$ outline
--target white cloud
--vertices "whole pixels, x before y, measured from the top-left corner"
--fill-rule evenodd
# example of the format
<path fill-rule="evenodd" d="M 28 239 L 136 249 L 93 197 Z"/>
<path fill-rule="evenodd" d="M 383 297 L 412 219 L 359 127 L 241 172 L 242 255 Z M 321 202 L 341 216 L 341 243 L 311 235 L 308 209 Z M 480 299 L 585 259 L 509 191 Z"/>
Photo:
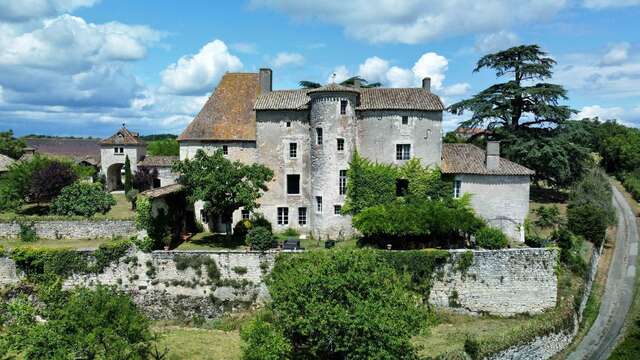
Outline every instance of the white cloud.
<path fill-rule="evenodd" d="M 522 0 L 515 6 L 512 0 L 477 1 L 473 0 L 436 0 L 432 1 L 414 0 L 401 1 L 377 0 L 355 0 L 351 1 L 329 0 L 312 2 L 292 0 L 252 0 L 252 6 L 274 8 L 298 19 L 320 20 L 342 26 L 347 34 L 353 37 L 375 43 L 388 42 L 396 42 L 412 44 L 453 36 L 483 32 L 496 32 L 512 26 L 534 22 L 547 21 L 568 5 L 568 0 Z"/>
<path fill-rule="evenodd" d="M 180 58 L 177 62 L 170 65 L 161 73 L 162 82 L 164 91 L 175 94 L 190 95 L 202 94 L 211 91 L 213 87 L 219 80 L 226 71 L 235 71 L 240 70 L 243 66 L 240 60 L 229 52 L 226 44 L 222 41 L 216 39 L 202 47 L 198 53 L 194 55 L 187 55 Z"/>
<path fill-rule="evenodd" d="M 607 8 L 612 7 L 624 7 L 631 6 L 640 5 L 640 0 L 584 0 L 584 6 L 588 8 L 597 9 Z"/>
<path fill-rule="evenodd" d="M 601 64 L 606 65 L 617 65 L 624 62 L 628 59 L 628 52 L 630 48 L 630 44 L 626 42 L 622 42 L 624 43 L 615 44 L 611 46 L 609 51 L 604 55 L 602 59 Z"/>
<path fill-rule="evenodd" d="M 450 86 L 448 86 L 444 87 L 443 91 L 443 95 L 452 97 L 456 97 L 463 96 L 469 93 L 471 89 L 471 85 L 467 83 L 457 83 Z"/>
<path fill-rule="evenodd" d="M 365 59 L 364 63 L 360 64 L 358 72 L 359 76 L 370 82 L 385 82 L 387 79 L 386 74 L 389 69 L 389 62 L 376 56 Z"/>
<path fill-rule="evenodd" d="M 584 106 L 580 111 L 575 117 L 576 119 L 593 118 L 597 117 L 601 120 L 611 120 L 615 119 L 620 120 L 625 112 L 622 107 L 603 107 L 599 105 Z"/>
<path fill-rule="evenodd" d="M 255 54 L 258 52 L 257 49 L 257 45 L 253 43 L 238 42 L 230 45 L 230 48 L 238 52 L 246 54 Z"/>
<path fill-rule="evenodd" d="M 50 17 L 69 12 L 81 7 L 91 7 L 100 0 L 0 0 L 0 21 L 9 21 L 13 22 L 26 21 L 39 18 Z"/>
<path fill-rule="evenodd" d="M 329 83 L 336 82 L 334 83 L 339 83 L 347 79 L 351 76 L 349 72 L 349 71 L 345 65 L 341 65 L 334 68 L 333 72 L 329 75 L 326 82 Z"/>
<path fill-rule="evenodd" d="M 482 54 L 491 53 L 511 47 L 519 43 L 520 41 L 519 37 L 514 33 L 505 30 L 501 30 L 501 31 L 480 36 L 476 40 L 474 47 L 475 51 Z"/>
<path fill-rule="evenodd" d="M 304 56 L 298 53 L 283 52 L 279 52 L 276 56 L 271 62 L 272 66 L 276 68 L 292 65 L 298 66 L 304 63 Z"/>
<path fill-rule="evenodd" d="M 425 77 L 431 77 L 431 85 L 434 90 L 439 90 L 442 88 L 442 84 L 445 77 L 445 73 L 448 68 L 448 61 L 445 57 L 433 52 L 429 52 L 422 55 L 415 64 L 412 69 L 417 81 L 421 81 Z"/>
<path fill-rule="evenodd" d="M 387 71 L 386 76 L 387 82 L 390 87 L 412 87 L 415 83 L 415 74 L 411 70 L 402 68 L 397 66 L 393 66 Z"/>

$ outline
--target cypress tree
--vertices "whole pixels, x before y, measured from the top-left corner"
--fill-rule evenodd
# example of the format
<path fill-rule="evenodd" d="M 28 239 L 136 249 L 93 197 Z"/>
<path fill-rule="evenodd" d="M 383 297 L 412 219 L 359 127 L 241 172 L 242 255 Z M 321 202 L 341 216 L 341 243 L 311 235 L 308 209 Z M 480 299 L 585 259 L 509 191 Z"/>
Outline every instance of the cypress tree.
<path fill-rule="evenodd" d="M 125 159 L 125 165 L 124 163 L 125 170 L 124 187 L 125 193 L 132 189 L 133 185 L 132 184 L 132 177 L 131 166 L 130 161 L 128 155 L 127 155 Z"/>

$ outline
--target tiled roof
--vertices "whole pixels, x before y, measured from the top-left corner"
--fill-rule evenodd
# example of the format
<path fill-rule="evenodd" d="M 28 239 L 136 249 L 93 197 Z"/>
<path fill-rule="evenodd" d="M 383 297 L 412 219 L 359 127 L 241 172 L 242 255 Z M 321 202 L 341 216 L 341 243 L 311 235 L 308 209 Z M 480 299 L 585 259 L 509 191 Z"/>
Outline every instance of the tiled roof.
<path fill-rule="evenodd" d="M 5 155 L 1 154 L 0 155 L 0 172 L 4 172 L 8 171 L 8 167 L 15 162 L 15 160 Z"/>
<path fill-rule="evenodd" d="M 145 196 L 152 199 L 157 198 L 163 197 L 168 195 L 183 191 L 184 190 L 184 186 L 180 184 L 172 184 L 163 187 L 147 190 L 141 193 L 140 195 Z"/>
<path fill-rule="evenodd" d="M 147 155 L 143 160 L 138 163 L 138 166 L 159 167 L 167 167 L 172 166 L 174 162 L 178 161 L 178 156 L 161 156 Z"/>
<path fill-rule="evenodd" d="M 466 174 L 489 175 L 533 175 L 535 172 L 523 166 L 506 159 L 500 157 L 498 169 L 492 170 L 486 168 L 486 152 L 477 146 L 470 144 L 443 144 L 442 153 L 442 172 L 446 174 Z"/>
<path fill-rule="evenodd" d="M 132 132 L 123 126 L 114 134 L 110 137 L 101 141 L 100 140 L 100 145 L 144 145 L 144 142 L 139 139 L 139 134 Z"/>
<path fill-rule="evenodd" d="M 98 161 L 100 158 L 100 140 L 96 139 L 82 139 L 60 138 L 24 138 L 25 142 L 29 148 L 31 148 L 40 154 L 50 156 L 59 156 L 71 158 L 77 161 L 80 161 L 86 158 L 91 157 Z"/>
<path fill-rule="evenodd" d="M 359 92 L 360 94 L 360 103 L 356 110 L 384 110 L 388 109 L 409 110 L 442 111 L 444 108 L 443 104 L 438 96 L 421 88 L 361 88 Z M 308 104 L 310 100 L 308 93 L 318 89 L 300 89 L 298 90 L 278 90 L 259 95 L 255 105 L 255 110 L 301 110 L 308 109 Z"/>
<path fill-rule="evenodd" d="M 357 93 L 361 92 L 357 89 L 353 87 L 345 86 L 334 83 L 330 83 L 330 84 L 316 88 L 309 89 L 306 94 L 325 92 L 351 92 Z"/>
<path fill-rule="evenodd" d="M 253 109 L 260 90 L 258 73 L 226 73 L 215 90 L 199 113 L 177 140 L 246 140 L 255 141 L 256 137 L 255 113 Z"/>

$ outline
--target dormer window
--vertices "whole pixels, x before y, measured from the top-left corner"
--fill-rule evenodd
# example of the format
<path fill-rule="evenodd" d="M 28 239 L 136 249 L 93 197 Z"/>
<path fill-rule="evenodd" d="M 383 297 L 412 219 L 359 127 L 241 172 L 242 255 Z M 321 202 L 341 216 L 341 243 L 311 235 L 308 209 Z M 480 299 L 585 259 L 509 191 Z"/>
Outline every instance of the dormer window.
<path fill-rule="evenodd" d="M 348 102 L 347 100 L 341 100 L 340 103 L 340 114 L 345 116 L 347 107 Z"/>

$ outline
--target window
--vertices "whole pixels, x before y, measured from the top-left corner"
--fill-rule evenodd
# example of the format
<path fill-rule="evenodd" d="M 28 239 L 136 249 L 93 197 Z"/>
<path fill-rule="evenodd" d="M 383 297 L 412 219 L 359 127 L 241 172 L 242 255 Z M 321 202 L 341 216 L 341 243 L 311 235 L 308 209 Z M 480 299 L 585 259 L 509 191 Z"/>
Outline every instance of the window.
<path fill-rule="evenodd" d="M 114 154 L 120 154 L 118 155 L 124 154 L 124 148 L 122 147 L 118 147 L 114 148 Z"/>
<path fill-rule="evenodd" d="M 401 117 L 402 125 L 408 125 L 408 116 L 403 116 Z"/>
<path fill-rule="evenodd" d="M 456 198 L 460 198 L 461 196 L 461 181 L 459 180 L 455 180 L 453 185 L 454 191 L 453 197 Z"/>
<path fill-rule="evenodd" d="M 396 147 L 396 160 L 408 160 L 410 159 L 410 155 L 411 145 L 409 144 L 397 144 Z"/>
<path fill-rule="evenodd" d="M 291 127 L 291 122 L 289 121 L 286 122 L 286 126 L 287 128 Z"/>
<path fill-rule="evenodd" d="M 346 113 L 347 104 L 348 104 L 347 100 L 341 100 L 340 103 L 340 113 L 341 115 L 345 115 Z"/>
<path fill-rule="evenodd" d="M 292 158 L 296 158 L 297 156 L 297 143 L 292 143 L 294 142 L 290 143 L 289 144 L 289 157 Z"/>
<path fill-rule="evenodd" d="M 316 144 L 318 145 L 322 145 L 323 143 L 323 129 L 321 128 L 316 128 Z"/>
<path fill-rule="evenodd" d="M 408 194 L 409 182 L 407 179 L 396 179 L 396 196 L 404 196 Z"/>
<path fill-rule="evenodd" d="M 339 195 L 345 195 L 346 193 L 347 174 L 347 170 L 340 170 L 339 173 Z"/>
<path fill-rule="evenodd" d="M 341 215 L 342 206 L 340 205 L 334 205 L 334 215 Z"/>
<path fill-rule="evenodd" d="M 298 174 L 288 174 L 287 177 L 287 194 L 296 194 L 294 195 L 300 194 L 300 175 Z"/>
<path fill-rule="evenodd" d="M 203 223 L 208 224 L 209 224 L 209 217 L 205 210 L 203 209 L 201 209 L 200 212 L 200 216 Z"/>
<path fill-rule="evenodd" d="M 322 211 L 322 197 L 320 196 L 316 196 L 316 212 L 321 213 Z"/>
<path fill-rule="evenodd" d="M 250 211 L 248 210 L 243 209 L 241 212 L 241 216 L 243 220 L 248 220 L 250 217 Z"/>
<path fill-rule="evenodd" d="M 223 153 L 223 155 L 228 155 L 228 147 L 227 145 L 223 145 L 222 147 Z"/>
<path fill-rule="evenodd" d="M 344 139 L 342 138 L 338 138 L 337 141 L 337 151 L 344 151 Z"/>
<path fill-rule="evenodd" d="M 288 208 L 286 207 L 278 207 L 277 210 L 277 221 L 278 225 L 288 225 Z"/>
<path fill-rule="evenodd" d="M 158 178 L 154 178 L 153 181 L 153 188 L 157 188 L 161 187 L 161 179 Z"/>
<path fill-rule="evenodd" d="M 299 207 L 298 210 L 298 224 L 303 226 L 307 224 L 307 208 L 305 207 Z"/>

